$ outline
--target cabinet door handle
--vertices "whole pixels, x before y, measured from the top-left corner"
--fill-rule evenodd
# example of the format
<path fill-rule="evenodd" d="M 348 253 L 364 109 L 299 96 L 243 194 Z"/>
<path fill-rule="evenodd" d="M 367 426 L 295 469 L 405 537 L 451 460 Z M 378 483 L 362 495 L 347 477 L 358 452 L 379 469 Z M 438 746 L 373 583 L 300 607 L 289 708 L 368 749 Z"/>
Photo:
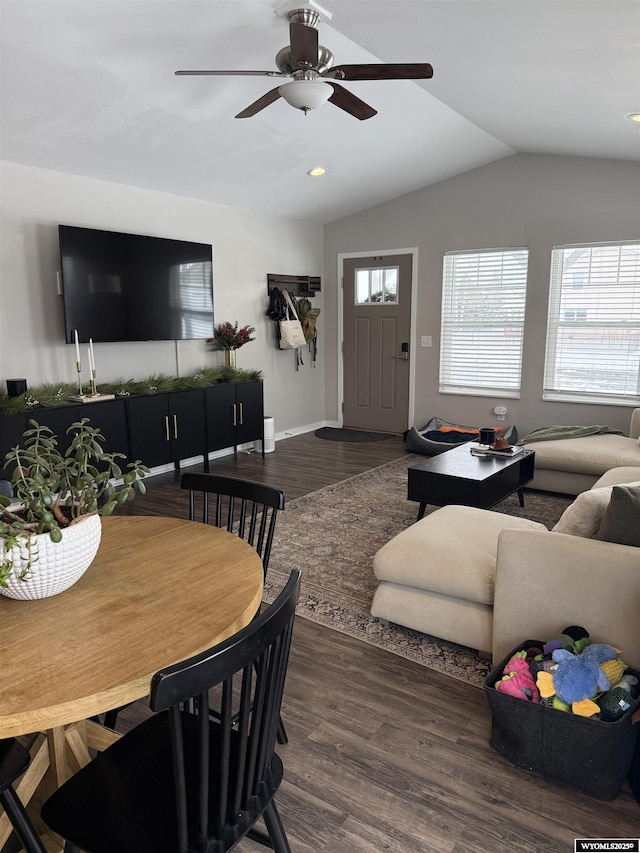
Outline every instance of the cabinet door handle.
<path fill-rule="evenodd" d="M 237 425 L 237 407 L 235 403 L 233 405 L 233 426 L 236 427 Z"/>
<path fill-rule="evenodd" d="M 164 421 L 165 419 L 165 439 L 168 443 L 170 441 L 169 426 L 169 420 L 168 416 L 165 416 Z"/>
<path fill-rule="evenodd" d="M 243 403 L 240 403 L 239 406 L 240 416 L 239 421 L 240 425 L 243 425 Z"/>
<path fill-rule="evenodd" d="M 174 437 L 174 441 L 178 439 L 178 428 L 177 415 L 173 415 Z"/>

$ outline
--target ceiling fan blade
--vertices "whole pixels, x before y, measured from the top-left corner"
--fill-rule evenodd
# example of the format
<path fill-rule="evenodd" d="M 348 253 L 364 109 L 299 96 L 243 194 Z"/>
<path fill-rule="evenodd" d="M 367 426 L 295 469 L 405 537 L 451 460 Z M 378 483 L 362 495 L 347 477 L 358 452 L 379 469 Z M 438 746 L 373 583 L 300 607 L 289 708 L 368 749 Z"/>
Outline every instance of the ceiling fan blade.
<path fill-rule="evenodd" d="M 338 84 L 331 82 L 330 84 L 334 90 L 333 95 L 327 100 L 360 120 L 364 120 L 372 117 L 377 114 L 377 111 L 346 89 Z"/>
<path fill-rule="evenodd" d="M 307 68 L 315 68 L 318 62 L 318 31 L 313 27 L 305 24 L 292 22 L 289 26 L 290 36 L 290 57 L 291 67 L 295 70 Z"/>
<path fill-rule="evenodd" d="M 433 67 L 427 63 L 403 63 L 399 64 L 350 64 L 335 66 L 320 76 L 350 81 L 377 80 L 410 79 L 430 79 L 433 75 Z"/>
<path fill-rule="evenodd" d="M 246 118 L 251 117 L 280 98 L 279 88 L 274 88 L 262 96 L 257 100 L 234 117 L 237 118 Z"/>
<path fill-rule="evenodd" d="M 174 72 L 176 76 L 262 76 L 285 77 L 289 75 L 276 71 L 244 70 L 178 70 Z"/>

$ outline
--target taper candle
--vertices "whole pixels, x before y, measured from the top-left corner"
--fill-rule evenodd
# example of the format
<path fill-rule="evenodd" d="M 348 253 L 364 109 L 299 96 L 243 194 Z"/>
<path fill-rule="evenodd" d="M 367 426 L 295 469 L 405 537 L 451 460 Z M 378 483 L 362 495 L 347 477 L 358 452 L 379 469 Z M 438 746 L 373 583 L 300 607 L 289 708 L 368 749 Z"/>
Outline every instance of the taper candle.
<path fill-rule="evenodd" d="M 78 337 L 77 329 L 74 329 L 74 336 L 76 352 L 76 361 L 78 364 L 81 362 Z"/>
<path fill-rule="evenodd" d="M 87 351 L 88 352 L 88 356 L 90 375 L 92 376 L 94 371 L 93 360 L 91 350 L 89 347 Z"/>
<path fill-rule="evenodd" d="M 95 371 L 95 358 L 93 346 L 92 338 L 89 339 L 90 361 L 90 367 L 92 371 Z"/>

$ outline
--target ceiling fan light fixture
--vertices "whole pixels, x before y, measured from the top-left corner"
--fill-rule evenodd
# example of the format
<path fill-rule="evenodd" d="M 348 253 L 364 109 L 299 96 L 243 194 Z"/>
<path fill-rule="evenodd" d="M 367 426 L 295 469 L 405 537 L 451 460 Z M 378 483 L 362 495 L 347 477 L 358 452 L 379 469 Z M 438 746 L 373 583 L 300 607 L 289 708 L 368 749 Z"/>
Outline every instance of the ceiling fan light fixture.
<path fill-rule="evenodd" d="M 307 113 L 311 110 L 319 108 L 330 98 L 334 91 L 331 85 L 320 80 L 295 80 L 279 87 L 278 91 L 281 97 L 294 108 L 299 109 Z"/>

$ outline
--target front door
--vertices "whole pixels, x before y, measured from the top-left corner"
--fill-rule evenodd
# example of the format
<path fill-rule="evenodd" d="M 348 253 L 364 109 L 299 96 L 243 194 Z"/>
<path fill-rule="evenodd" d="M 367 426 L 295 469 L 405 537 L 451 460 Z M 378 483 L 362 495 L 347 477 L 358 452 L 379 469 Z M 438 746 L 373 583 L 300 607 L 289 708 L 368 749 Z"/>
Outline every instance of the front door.
<path fill-rule="evenodd" d="M 408 429 L 409 385 L 409 350 L 411 315 L 412 254 L 394 255 L 345 259 L 343 265 L 343 384 L 344 390 L 343 423 L 345 427 L 400 433 Z"/>

